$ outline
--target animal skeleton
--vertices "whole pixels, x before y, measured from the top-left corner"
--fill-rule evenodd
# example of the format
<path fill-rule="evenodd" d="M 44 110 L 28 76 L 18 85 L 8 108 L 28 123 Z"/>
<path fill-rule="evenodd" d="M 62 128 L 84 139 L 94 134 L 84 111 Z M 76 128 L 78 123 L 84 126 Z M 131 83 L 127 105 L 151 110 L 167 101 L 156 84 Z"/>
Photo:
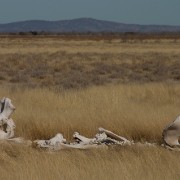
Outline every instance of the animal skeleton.
<path fill-rule="evenodd" d="M 76 131 L 73 135 L 74 140 L 75 138 L 75 142 L 73 143 L 69 143 L 69 145 L 65 139 L 64 139 L 62 134 L 58 134 L 53 138 L 49 140 L 37 140 L 33 142 L 34 146 L 34 147 L 50 149 L 51 150 L 70 149 L 82 149 L 101 148 L 107 148 L 108 145 L 112 145 L 112 144 L 124 146 L 125 145 L 129 145 L 133 142 L 131 142 L 125 138 L 117 135 L 110 131 L 106 130 L 102 128 L 99 128 L 99 132 L 96 134 L 94 138 L 88 138 L 81 135 L 77 132 Z"/>
<path fill-rule="evenodd" d="M 124 145 L 131 144 L 131 142 L 125 138 L 117 135 L 114 133 L 110 131 L 100 127 L 98 130 L 100 131 L 94 136 L 96 137 L 92 139 L 88 138 L 85 137 L 81 135 L 77 132 L 75 132 L 73 136 L 76 140 L 77 142 L 85 145 L 88 144 L 107 144 L 105 145 L 114 144 Z"/>
<path fill-rule="evenodd" d="M 103 148 L 108 148 L 108 146 L 113 145 L 121 145 L 119 146 L 131 145 L 135 144 L 140 145 L 154 146 L 155 144 L 144 142 L 146 143 L 135 143 L 132 141 L 127 140 L 127 139 L 112 132 L 103 128 L 99 128 L 97 133 L 94 138 L 88 138 L 79 134 L 80 133 L 76 132 L 73 134 L 73 138 L 76 140 L 72 143 L 67 143 L 66 139 L 64 138 L 62 134 L 59 133 L 54 137 L 49 140 L 35 140 L 32 145 L 35 147 L 41 148 L 45 148 L 50 150 L 73 149 L 80 149 Z M 20 137 L 16 138 L 14 138 L 15 123 L 14 122 L 10 117 L 13 112 L 15 108 L 9 98 L 2 98 L 0 101 L 0 140 L 6 140 L 10 142 L 21 143 L 29 145 L 33 143 L 29 140 L 27 141 Z M 166 148 L 177 151 L 180 151 L 180 145 L 179 141 L 180 133 L 180 117 L 179 115 L 176 119 L 163 130 L 163 138 L 164 142 L 163 146 Z"/>
<path fill-rule="evenodd" d="M 66 140 L 66 138 L 65 140 L 62 134 L 58 133 L 57 135 L 49 140 L 35 140 L 33 143 L 33 147 L 37 148 L 41 148 L 51 150 L 55 150 L 70 149 L 74 148 L 75 149 L 85 149 L 89 148 L 88 143 L 86 147 L 85 143 L 84 145 L 76 143 L 72 143 L 68 144 Z"/>

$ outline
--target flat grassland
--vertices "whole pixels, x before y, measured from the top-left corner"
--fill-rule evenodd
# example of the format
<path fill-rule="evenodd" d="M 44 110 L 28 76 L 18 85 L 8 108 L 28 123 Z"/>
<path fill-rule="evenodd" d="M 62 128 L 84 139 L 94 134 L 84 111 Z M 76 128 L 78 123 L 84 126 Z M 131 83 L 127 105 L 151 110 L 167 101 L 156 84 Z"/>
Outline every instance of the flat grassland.
<path fill-rule="evenodd" d="M 112 40 L 83 40 L 65 39 L 58 37 L 23 37 L 19 38 L 9 37 L 0 37 L 0 81 L 1 85 L 0 96 L 10 97 L 17 109 L 13 115 L 16 126 L 16 135 L 32 140 L 39 139 L 49 139 L 59 132 L 63 133 L 66 138 L 71 142 L 73 132 L 77 131 L 88 137 L 93 137 L 96 133 L 99 126 L 103 127 L 136 142 L 154 142 L 160 145 L 156 147 L 139 146 L 119 147 L 113 147 L 108 149 L 84 150 L 65 150 L 57 152 L 49 152 L 15 144 L 10 144 L 6 142 L 1 142 L 0 149 L 0 173 L 2 179 L 116 179 L 179 179 L 180 173 L 180 159 L 179 152 L 172 152 L 161 147 L 161 136 L 163 128 L 179 114 L 180 99 L 180 60 L 180 41 L 175 39 L 128 40 L 124 42 L 120 39 Z"/>

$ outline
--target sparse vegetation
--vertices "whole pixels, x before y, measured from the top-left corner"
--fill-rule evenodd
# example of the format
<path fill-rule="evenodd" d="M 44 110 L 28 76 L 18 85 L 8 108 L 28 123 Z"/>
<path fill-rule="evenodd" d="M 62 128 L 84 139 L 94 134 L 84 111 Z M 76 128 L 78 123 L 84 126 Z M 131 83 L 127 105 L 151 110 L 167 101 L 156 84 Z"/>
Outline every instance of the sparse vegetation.
<path fill-rule="evenodd" d="M 179 70 L 180 66 L 179 41 L 175 43 L 170 40 L 164 40 L 160 43 L 156 42 L 156 40 L 148 40 L 143 43 L 137 41 L 124 43 L 119 40 L 109 42 L 103 41 L 67 41 L 60 38 L 48 38 L 43 39 L 39 37 L 30 39 L 22 38 L 18 39 L 10 37 L 6 39 L 2 37 L 1 42 L 1 56 L 0 61 L 1 75 L 0 82 L 4 84 L 10 83 L 18 86 L 39 87 L 43 87 L 63 89 L 70 89 L 74 88 L 78 89 L 82 87 L 88 87 L 94 85 L 99 85 L 114 84 L 138 82 L 138 83 L 151 82 L 155 82 L 180 81 L 180 74 Z"/>
<path fill-rule="evenodd" d="M 47 139 L 53 136 L 58 132 L 62 132 L 68 140 L 72 140 L 72 133 L 78 130 L 81 134 L 91 137 L 95 135 L 98 127 L 102 126 L 128 138 L 135 141 L 145 141 L 158 143 L 160 147 L 141 147 L 137 146 L 123 147 L 113 147 L 107 150 L 100 149 L 83 151 L 76 150 L 55 152 L 51 153 L 37 150 L 32 148 L 1 142 L 0 151 L 0 171 L 2 179 L 145 179 L 179 179 L 179 171 L 180 161 L 178 152 L 171 152 L 161 147 L 161 134 L 163 129 L 166 124 L 174 119 L 179 113 L 179 100 L 180 94 L 179 75 L 179 59 L 180 55 L 179 40 L 175 42 L 171 39 L 167 40 L 161 40 L 160 43 L 155 40 L 131 41 L 124 43 L 120 40 L 113 40 L 109 42 L 103 40 L 99 41 L 89 40 L 84 41 L 66 40 L 59 38 L 41 38 L 37 36 L 34 38 L 1 38 L 0 45 L 0 66 L 1 70 L 0 75 L 0 82 L 1 84 L 0 95 L 10 97 L 17 109 L 13 117 L 17 126 L 16 131 L 16 136 L 21 136 L 31 140 L 38 139 Z"/>

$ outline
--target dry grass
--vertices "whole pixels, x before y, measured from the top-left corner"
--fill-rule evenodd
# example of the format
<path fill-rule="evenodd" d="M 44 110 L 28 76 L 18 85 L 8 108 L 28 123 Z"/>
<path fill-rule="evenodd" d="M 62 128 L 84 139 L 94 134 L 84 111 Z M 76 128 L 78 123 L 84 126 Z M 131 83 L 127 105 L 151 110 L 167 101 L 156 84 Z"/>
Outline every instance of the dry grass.
<path fill-rule="evenodd" d="M 70 141 L 74 131 L 78 131 L 83 134 L 89 137 L 93 136 L 97 131 L 98 126 L 102 126 L 128 138 L 137 141 L 145 141 L 161 143 L 161 135 L 163 127 L 169 122 L 173 120 L 179 112 L 179 107 L 180 85 L 174 84 L 147 84 L 143 85 L 124 85 L 104 87 L 95 87 L 82 90 L 57 93 L 46 89 L 23 90 L 13 89 L 1 88 L 0 92 L 1 96 L 5 95 L 11 97 L 17 109 L 13 117 L 17 125 L 16 136 L 22 136 L 29 139 L 50 138 L 58 132 L 62 132 Z M 69 151 L 63 151 L 55 153 L 51 153 L 40 151 L 27 147 L 2 143 L 0 159 L 1 163 L 1 173 L 5 178 L 22 179 L 145 179 L 175 179 L 179 179 L 179 168 L 180 164 L 179 154 L 175 152 L 171 152 L 160 147 L 118 147 L 107 150 L 95 150 L 79 151 L 75 150 Z"/>
<path fill-rule="evenodd" d="M 178 115 L 179 109 L 180 86 L 175 84 L 168 85 L 164 84 L 145 84 L 143 85 L 126 85 L 99 87 L 95 87 L 87 89 L 67 92 L 65 91 L 58 93 L 44 89 L 24 90 L 12 89 L 9 91 L 1 89 L 1 96 L 8 96 L 13 99 L 17 108 L 14 118 L 17 124 L 17 134 L 30 139 L 44 138 L 48 138 L 54 135 L 55 133 L 60 132 L 64 133 L 67 137 L 71 137 L 73 132 L 77 130 L 86 135 L 91 136 L 95 134 L 99 126 L 103 126 L 127 137 L 138 141 L 142 139 L 150 141 L 157 141 L 161 140 L 161 133 L 164 126 L 174 117 Z"/>
<path fill-rule="evenodd" d="M 0 96 L 6 96 L 12 99 L 17 109 L 13 117 L 17 126 L 16 131 L 16 136 L 22 136 L 32 140 L 37 139 L 48 139 L 60 131 L 68 140 L 72 140 L 72 132 L 77 131 L 86 136 L 91 137 L 96 133 L 100 125 L 132 140 L 154 142 L 161 144 L 161 134 L 164 126 L 179 114 L 180 80 L 179 62 L 180 54 L 179 40 L 168 39 L 132 40 L 125 42 L 119 39 L 109 41 L 103 39 L 96 41 L 88 40 L 78 41 L 54 37 L 48 38 L 24 38 L 0 37 L 0 85 Z M 108 150 L 99 149 L 86 151 L 70 150 L 51 153 L 37 150 L 32 148 L 1 142 L 0 151 L 0 169 L 1 179 L 114 179 L 179 179 L 180 173 L 179 169 L 180 165 L 179 153 L 166 150 L 161 147 L 115 147 Z"/>
<path fill-rule="evenodd" d="M 147 40 L 144 42 L 139 42 L 139 41 L 123 43 L 118 39 L 111 42 L 108 42 L 104 40 L 98 41 L 76 41 L 72 40 L 67 41 L 57 38 L 38 38 L 27 39 L 0 38 L 0 84 L 7 84 L 30 87 L 46 87 L 60 89 L 77 89 L 87 87 L 94 85 L 120 84 L 123 83 L 136 82 L 140 83 L 149 82 L 155 82 L 180 81 L 180 60 L 180 44 L 178 41 L 174 43 L 171 39 L 158 42 L 151 40 Z"/>

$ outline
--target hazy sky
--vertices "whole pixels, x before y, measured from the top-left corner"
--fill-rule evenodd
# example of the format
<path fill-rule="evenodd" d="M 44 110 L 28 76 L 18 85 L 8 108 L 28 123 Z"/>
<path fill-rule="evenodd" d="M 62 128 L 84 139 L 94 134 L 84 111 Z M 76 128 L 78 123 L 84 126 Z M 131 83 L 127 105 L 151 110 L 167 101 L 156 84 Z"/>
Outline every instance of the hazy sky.
<path fill-rule="evenodd" d="M 180 0 L 0 0 L 0 23 L 4 23 L 17 21 L 24 20 L 59 20 L 70 19 L 84 17 L 90 17 L 105 20 L 109 20 L 126 23 L 149 24 L 159 24 L 176 25 L 180 25 Z"/>

